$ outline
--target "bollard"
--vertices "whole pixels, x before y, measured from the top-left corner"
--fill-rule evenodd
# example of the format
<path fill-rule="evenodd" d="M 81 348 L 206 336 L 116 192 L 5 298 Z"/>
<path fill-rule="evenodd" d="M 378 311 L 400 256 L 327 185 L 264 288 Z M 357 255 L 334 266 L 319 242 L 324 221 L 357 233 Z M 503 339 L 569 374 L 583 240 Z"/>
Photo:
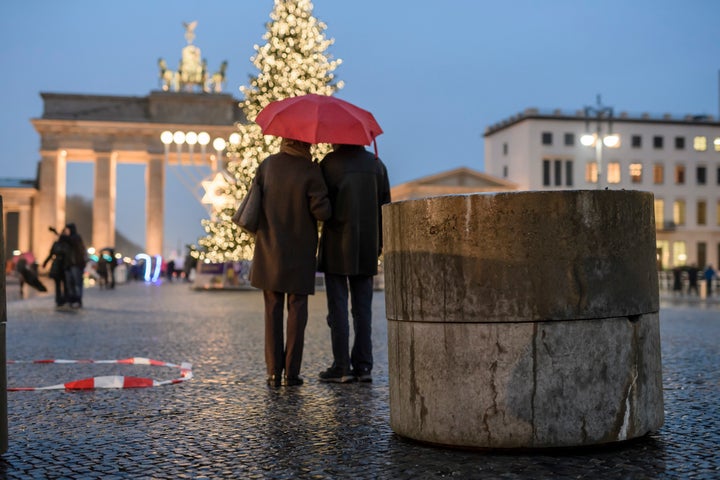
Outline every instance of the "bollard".
<path fill-rule="evenodd" d="M 396 434 L 423 442 L 456 447 L 503 449 L 565 447 L 603 444 L 631 439 L 661 428 L 664 420 L 660 353 L 658 277 L 656 269 L 653 195 L 645 192 L 595 190 L 452 195 L 393 203 L 383 207 L 383 226 L 390 393 L 390 424 Z"/>
<path fill-rule="evenodd" d="M 7 408 L 7 387 L 6 332 L 7 310 L 5 260 L 5 241 L 3 199 L 0 195 L 0 264 L 2 267 L 2 273 L 0 276 L 0 360 L 2 364 L 0 371 L 0 454 L 4 454 L 8 448 L 8 431 Z"/>

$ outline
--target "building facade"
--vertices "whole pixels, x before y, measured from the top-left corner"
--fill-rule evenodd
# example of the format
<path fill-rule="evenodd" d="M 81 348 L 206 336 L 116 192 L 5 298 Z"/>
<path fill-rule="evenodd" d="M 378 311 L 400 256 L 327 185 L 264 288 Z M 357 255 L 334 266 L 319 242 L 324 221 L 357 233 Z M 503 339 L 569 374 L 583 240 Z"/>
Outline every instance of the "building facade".
<path fill-rule="evenodd" d="M 393 202 L 408 200 L 440 195 L 463 194 L 469 194 L 483 192 L 496 192 L 517 190 L 517 186 L 511 182 L 491 176 L 464 166 L 454 169 L 423 177 L 405 183 L 399 184 L 391 188 L 391 198 Z"/>
<path fill-rule="evenodd" d="M 720 122 L 708 115 L 678 117 L 671 115 L 654 116 L 647 114 L 631 115 L 623 111 L 616 116 L 607 111 L 589 114 L 587 109 L 572 113 L 559 111 L 542 112 L 536 109 L 526 110 L 485 129 L 485 172 L 518 184 L 520 190 L 561 190 L 606 188 L 647 191 L 654 194 L 658 263 L 660 269 L 691 265 L 703 268 L 709 263 L 716 267 L 720 262 Z M 614 142 L 600 142 L 612 133 Z"/>

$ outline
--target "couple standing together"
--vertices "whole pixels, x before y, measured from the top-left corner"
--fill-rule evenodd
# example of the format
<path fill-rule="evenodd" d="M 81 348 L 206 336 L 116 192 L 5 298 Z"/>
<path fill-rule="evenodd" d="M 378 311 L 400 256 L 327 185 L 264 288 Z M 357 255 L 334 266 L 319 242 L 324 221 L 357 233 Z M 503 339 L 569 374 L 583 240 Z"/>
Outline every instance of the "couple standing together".
<path fill-rule="evenodd" d="M 371 332 L 371 306 L 373 291 L 373 276 L 377 274 L 378 258 L 382 249 L 381 206 L 391 201 L 386 167 L 377 157 L 360 145 L 336 145 L 320 164 L 313 162 L 309 143 L 283 138 L 280 153 L 268 156 L 258 167 L 253 187 L 262 190 L 262 211 L 255 239 L 255 249 L 250 275 L 251 285 L 263 291 L 265 306 L 265 354 L 268 386 L 301 385 L 304 380 L 300 377 L 305 329 L 308 319 L 308 295 L 315 293 L 315 270 L 324 272 L 333 358 L 333 364 L 319 375 L 319 381 L 342 383 L 354 381 L 370 381 L 373 364 Z M 348 293 L 350 298 L 354 332 L 353 347 L 349 346 Z M 287 305 L 287 333 L 284 339 L 283 316 Z M 323 222 L 318 258 L 318 221 Z"/>

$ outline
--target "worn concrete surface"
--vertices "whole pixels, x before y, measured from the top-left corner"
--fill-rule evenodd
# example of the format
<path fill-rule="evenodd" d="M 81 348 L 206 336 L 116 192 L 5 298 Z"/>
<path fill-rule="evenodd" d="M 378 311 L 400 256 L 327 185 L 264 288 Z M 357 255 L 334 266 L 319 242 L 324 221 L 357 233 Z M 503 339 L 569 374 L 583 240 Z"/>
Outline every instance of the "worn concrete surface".
<path fill-rule="evenodd" d="M 658 311 L 659 307 L 652 194 L 627 191 L 558 191 L 440 196 L 390 204 L 384 207 L 385 277 L 388 319 L 391 421 L 393 431 L 417 440 L 462 447 L 519 448 L 580 446 L 626 440 L 660 428 L 663 418 Z"/>

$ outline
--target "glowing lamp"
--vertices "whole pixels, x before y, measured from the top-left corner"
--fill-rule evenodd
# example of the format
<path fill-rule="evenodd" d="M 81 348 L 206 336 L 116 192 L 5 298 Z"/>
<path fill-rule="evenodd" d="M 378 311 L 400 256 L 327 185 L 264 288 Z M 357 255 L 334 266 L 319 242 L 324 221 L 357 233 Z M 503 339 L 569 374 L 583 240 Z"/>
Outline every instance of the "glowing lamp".
<path fill-rule="evenodd" d="M 167 145 L 171 144 L 173 140 L 173 136 L 172 132 L 168 131 L 163 131 L 160 138 L 162 143 L 165 145 Z"/>

